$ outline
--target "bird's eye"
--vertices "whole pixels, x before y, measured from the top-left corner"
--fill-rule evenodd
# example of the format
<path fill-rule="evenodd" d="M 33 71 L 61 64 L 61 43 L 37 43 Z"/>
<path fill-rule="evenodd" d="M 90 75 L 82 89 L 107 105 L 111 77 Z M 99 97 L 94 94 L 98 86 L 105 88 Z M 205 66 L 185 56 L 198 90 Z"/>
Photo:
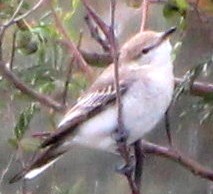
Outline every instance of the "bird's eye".
<path fill-rule="evenodd" d="M 148 48 L 143 48 L 142 50 L 142 54 L 146 54 L 151 50 Z"/>

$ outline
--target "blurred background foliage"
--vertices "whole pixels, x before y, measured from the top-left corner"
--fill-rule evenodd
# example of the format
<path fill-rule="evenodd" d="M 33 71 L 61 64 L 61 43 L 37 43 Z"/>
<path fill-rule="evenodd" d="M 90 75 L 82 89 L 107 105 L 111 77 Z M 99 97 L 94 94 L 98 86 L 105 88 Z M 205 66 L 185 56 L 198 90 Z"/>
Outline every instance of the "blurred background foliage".
<path fill-rule="evenodd" d="M 172 26 L 178 26 L 178 32 L 172 40 L 175 49 L 174 53 L 175 75 L 184 78 L 184 82 L 177 88 L 175 95 L 176 100 L 172 110 L 171 118 L 172 134 L 175 144 L 178 148 L 204 165 L 213 168 L 212 162 L 213 156 L 212 152 L 213 142 L 213 94 L 201 98 L 189 95 L 189 91 L 192 81 L 196 80 L 213 83 L 212 63 L 213 59 L 213 2 L 209 0 L 150 0 L 159 2 L 150 4 L 148 14 L 147 29 L 162 31 Z M 14 52 L 13 62 L 10 68 L 17 76 L 31 87 L 44 94 L 48 94 L 57 101 L 62 101 L 62 94 L 68 66 L 72 56 L 61 42 L 63 37 L 58 31 L 54 21 L 50 6 L 46 1 L 41 8 L 27 18 L 15 24 L 7 30 L 3 40 L 2 47 L 4 61 L 10 61 L 12 53 Z M 57 122 L 62 115 L 42 106 L 10 85 L 4 78 L 0 77 L 0 134 L 0 151 L 1 155 L 0 160 L 1 184 L 0 193 L 23 193 L 23 185 L 19 183 L 12 185 L 8 185 L 7 181 L 33 152 L 39 144 L 40 140 L 31 136 L 36 132 L 41 132 L 55 130 Z M 76 194 L 85 193 L 97 194 L 102 193 L 130 193 L 125 179 L 114 172 L 115 166 L 121 161 L 118 157 L 107 153 L 75 147 L 71 153 L 44 174 L 34 180 L 29 182 L 24 190 L 28 193 Z M 165 159 L 146 156 L 143 181 L 143 193 L 155 194 L 166 193 L 191 193 L 196 194 L 204 193 L 209 194 L 213 192 L 212 183 L 194 176 L 179 166 Z M 82 38 L 80 49 L 90 53 L 96 52 L 103 53 L 102 49 L 91 37 L 84 20 L 85 12 L 80 0 L 53 0 L 52 5 L 72 40 L 77 44 L 82 31 Z M 139 30 L 141 14 L 141 0 L 121 0 L 117 2 L 115 31 L 120 45 Z M 86 88 L 90 84 L 85 75 L 80 70 L 77 65 L 73 64 L 71 78 L 68 88 L 67 104 L 72 105 L 76 99 Z M 21 0 L 0 0 L 0 26 L 10 19 Z M 103 0 L 89 0 L 93 7 L 105 22 L 109 23 L 109 1 Z M 167 145 L 163 121 L 152 134 L 147 135 L 147 139 L 156 143 Z M 37 2 L 24 0 L 19 14 L 27 12 Z M 93 64 L 94 77 L 103 69 Z"/>

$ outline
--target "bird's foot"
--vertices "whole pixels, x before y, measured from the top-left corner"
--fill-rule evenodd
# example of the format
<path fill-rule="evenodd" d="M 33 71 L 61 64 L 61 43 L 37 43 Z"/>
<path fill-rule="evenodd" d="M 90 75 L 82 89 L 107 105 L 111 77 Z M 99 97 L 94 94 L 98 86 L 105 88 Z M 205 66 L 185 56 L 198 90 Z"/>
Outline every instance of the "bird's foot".
<path fill-rule="evenodd" d="M 134 157 L 131 157 L 131 159 L 129 163 L 127 165 L 126 163 L 120 166 L 117 166 L 116 168 L 116 172 L 120 174 L 122 174 L 128 176 L 132 176 L 132 175 L 134 172 L 135 166 Z"/>

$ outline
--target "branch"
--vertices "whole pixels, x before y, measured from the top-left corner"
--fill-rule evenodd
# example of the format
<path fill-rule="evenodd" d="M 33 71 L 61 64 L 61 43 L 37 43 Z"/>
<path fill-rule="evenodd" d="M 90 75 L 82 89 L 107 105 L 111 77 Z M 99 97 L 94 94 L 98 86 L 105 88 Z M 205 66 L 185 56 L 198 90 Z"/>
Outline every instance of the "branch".
<path fill-rule="evenodd" d="M 1 61 L 0 62 L 0 70 L 2 74 L 5 78 L 5 79 L 11 83 L 18 89 L 25 94 L 29 96 L 35 100 L 36 100 L 42 104 L 46 106 L 55 110 L 56 111 L 63 111 L 65 107 L 63 106 L 59 103 L 55 101 L 51 98 L 34 90 L 26 85 L 25 84 L 25 83 L 20 80 L 14 73 L 7 68 L 5 63 Z"/>
<path fill-rule="evenodd" d="M 18 7 L 11 18 L 7 23 L 2 26 L 5 28 L 6 28 L 23 19 L 27 17 L 39 8 L 45 1 L 50 1 L 48 0 L 39 0 L 30 10 L 23 14 L 15 18 L 15 17 L 19 11 L 19 10 L 21 7 L 23 2 L 21 1 Z"/>
<path fill-rule="evenodd" d="M 72 57 L 68 65 L 67 69 L 67 73 L 64 85 L 64 89 L 62 93 L 62 102 L 65 107 L 66 105 L 67 95 L 70 81 L 72 76 L 72 69 L 75 58 L 76 57 Z M 78 50 L 81 44 L 82 38 L 82 33 L 80 33 L 79 41 L 78 42 L 77 48 Z"/>
<path fill-rule="evenodd" d="M 140 30 L 142 33 L 145 29 L 146 22 L 148 17 L 148 12 L 149 0 L 143 0 L 142 7 L 142 12 L 141 25 Z"/>
<path fill-rule="evenodd" d="M 108 40 L 110 39 L 110 27 L 102 20 L 101 19 L 96 13 L 89 5 L 87 0 L 82 0 L 82 2 L 84 5 L 90 18 L 92 18 L 97 25 L 102 31 L 104 35 L 105 35 Z"/>
<path fill-rule="evenodd" d="M 119 82 L 119 60 L 118 45 L 117 41 L 115 37 L 114 29 L 115 25 L 115 16 L 116 4 L 116 0 L 112 0 L 110 1 L 111 9 L 111 24 L 109 28 L 110 30 L 107 37 L 110 45 L 110 53 L 113 59 L 114 69 L 114 81 L 116 92 L 117 112 L 117 118 L 118 126 L 114 133 L 115 133 L 116 141 L 118 147 L 118 151 L 123 158 L 126 164 L 125 165 L 124 172 L 123 174 L 125 175 L 130 187 L 132 194 L 140 194 L 140 190 L 137 185 L 134 178 L 134 170 L 132 167 L 132 158 L 131 158 L 129 146 L 127 144 L 127 140 L 128 136 L 124 127 L 122 114 L 122 110 L 123 106 L 121 100 L 121 96 Z"/>
<path fill-rule="evenodd" d="M 178 150 L 174 148 L 169 147 L 165 147 L 154 144 L 151 143 L 143 140 L 142 143 L 142 147 L 143 153 L 150 154 L 154 154 L 154 155 L 163 157 L 171 160 L 182 166 L 193 173 L 193 174 L 201 177 L 202 178 L 207 179 L 211 181 L 213 181 L 213 171 L 203 166 L 196 161 L 186 156 Z"/>
<path fill-rule="evenodd" d="M 213 85 L 212 83 L 196 82 L 197 81 L 193 82 L 190 92 L 191 94 L 195 96 L 204 97 L 208 95 L 213 95 Z M 180 78 L 176 77 L 175 79 L 175 83 L 176 85 L 180 84 L 183 80 Z"/>
<path fill-rule="evenodd" d="M 96 26 L 95 27 L 89 15 L 86 15 L 85 17 L 85 21 L 89 29 L 90 33 L 92 37 L 93 38 L 95 39 L 97 43 L 99 43 L 102 48 L 104 52 L 109 52 L 110 48 L 109 47 L 109 42 L 108 44 L 107 39 L 100 38 L 102 37 L 100 35 L 98 29 Z"/>
<path fill-rule="evenodd" d="M 112 64 L 112 59 L 110 55 L 111 54 L 105 53 L 90 53 L 83 50 L 80 51 L 84 58 L 90 66 L 100 66 L 96 64 L 100 64 L 101 67 L 107 67 L 111 62 Z"/>
<path fill-rule="evenodd" d="M 86 76 L 90 79 L 88 80 L 92 80 L 92 70 L 88 65 L 75 45 L 69 37 L 61 22 L 61 21 L 58 17 L 58 16 L 53 8 L 52 9 L 51 7 L 54 18 L 56 27 L 60 34 L 61 33 L 63 35 L 64 39 L 65 40 L 61 42 L 68 46 L 69 49 L 76 60 L 77 60 L 80 67 L 86 74 Z"/>
<path fill-rule="evenodd" d="M 15 31 L 14 33 L 13 31 L 12 45 L 11 55 L 9 65 L 9 69 L 12 70 L 13 69 L 13 65 L 16 49 L 15 51 L 16 47 L 16 39 L 17 31 Z"/>

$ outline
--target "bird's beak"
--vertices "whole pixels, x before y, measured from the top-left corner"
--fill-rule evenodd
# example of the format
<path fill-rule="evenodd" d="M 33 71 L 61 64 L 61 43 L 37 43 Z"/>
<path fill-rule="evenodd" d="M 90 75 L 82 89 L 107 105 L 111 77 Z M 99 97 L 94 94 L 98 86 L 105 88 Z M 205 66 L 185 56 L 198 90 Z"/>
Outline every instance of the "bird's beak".
<path fill-rule="evenodd" d="M 166 31 L 162 33 L 161 37 L 161 41 L 165 40 L 169 37 L 175 32 L 177 28 L 175 27 L 173 27 L 171 28 Z"/>
<path fill-rule="evenodd" d="M 155 42 L 155 43 L 144 48 L 143 51 L 146 52 L 158 46 L 163 42 L 168 39 L 170 35 L 171 35 L 176 31 L 176 27 L 173 27 L 168 30 L 162 33 L 161 34 L 157 42 Z"/>

